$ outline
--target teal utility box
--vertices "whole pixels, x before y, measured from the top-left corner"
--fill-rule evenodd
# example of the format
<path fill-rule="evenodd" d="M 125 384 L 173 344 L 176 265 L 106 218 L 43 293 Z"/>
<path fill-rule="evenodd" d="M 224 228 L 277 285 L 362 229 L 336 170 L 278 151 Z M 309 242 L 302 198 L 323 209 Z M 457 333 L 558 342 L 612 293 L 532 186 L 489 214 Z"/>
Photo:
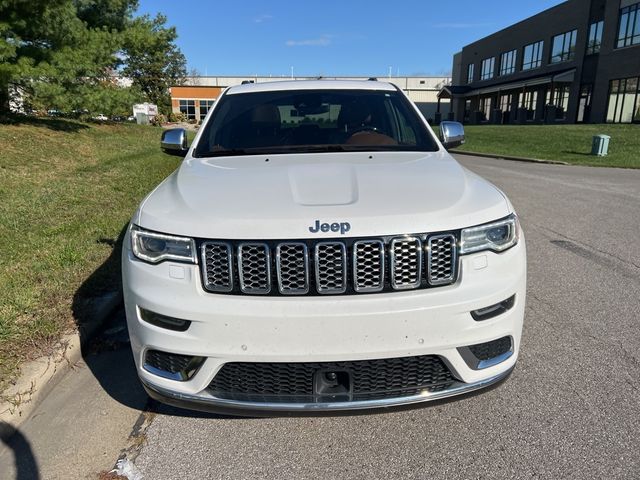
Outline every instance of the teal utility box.
<path fill-rule="evenodd" d="M 597 156 L 607 156 L 609 147 L 610 140 L 610 136 L 605 135 L 597 135 L 593 137 L 592 150 L 591 154 Z"/>

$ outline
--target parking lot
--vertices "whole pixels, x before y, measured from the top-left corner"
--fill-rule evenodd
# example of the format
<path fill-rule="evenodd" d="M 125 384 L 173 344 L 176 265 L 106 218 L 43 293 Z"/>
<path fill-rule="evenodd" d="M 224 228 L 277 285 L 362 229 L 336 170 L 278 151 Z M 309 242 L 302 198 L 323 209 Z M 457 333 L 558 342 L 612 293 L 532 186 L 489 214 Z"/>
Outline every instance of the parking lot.
<path fill-rule="evenodd" d="M 558 166 L 459 156 L 465 166 L 495 183 L 508 194 L 520 215 L 528 246 L 529 283 L 524 333 L 519 362 L 512 376 L 497 388 L 474 396 L 416 409 L 380 414 L 333 417 L 253 419 L 216 417 L 147 404 L 155 413 L 136 448 L 125 452 L 136 452 L 135 465 L 146 478 L 300 478 L 428 478 L 640 478 L 640 394 L 640 329 L 640 171 Z M 109 424 L 131 418 L 127 431 L 139 429 L 134 423 L 145 402 L 134 378 L 126 342 L 114 343 L 120 346 L 89 356 L 71 375 L 84 376 L 83 385 L 90 385 L 102 414 L 91 419 L 91 428 L 105 432 L 101 461 L 113 463 L 132 440 L 109 435 Z M 36 462 L 23 462 L 22 473 L 38 467 L 43 478 L 58 478 L 64 455 L 74 456 L 68 445 L 76 441 L 70 429 L 65 448 L 41 427 L 51 424 L 47 417 L 65 411 L 78 412 L 73 424 L 82 429 L 84 412 L 67 402 L 58 411 L 51 406 L 56 396 L 39 407 L 40 419 L 27 420 L 21 432 Z M 8 451 L 0 452 L 0 470 L 15 474 Z M 81 402 L 84 392 L 75 390 L 74 401 Z M 14 453 L 27 451 L 14 445 Z"/>

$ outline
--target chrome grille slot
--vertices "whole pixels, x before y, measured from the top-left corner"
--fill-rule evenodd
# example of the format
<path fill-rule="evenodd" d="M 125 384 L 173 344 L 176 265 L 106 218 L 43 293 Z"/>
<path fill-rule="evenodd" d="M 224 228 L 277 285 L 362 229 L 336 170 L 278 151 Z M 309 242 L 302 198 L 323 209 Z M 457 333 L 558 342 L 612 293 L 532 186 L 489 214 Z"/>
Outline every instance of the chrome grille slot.
<path fill-rule="evenodd" d="M 315 250 L 316 289 L 319 294 L 326 294 L 345 293 L 347 282 L 346 275 L 347 270 L 346 253 L 346 247 L 344 243 L 340 242 L 321 242 L 316 245 Z"/>
<path fill-rule="evenodd" d="M 456 244 L 456 240 L 454 236 L 450 234 L 440 235 L 430 237 L 428 241 L 427 278 L 430 285 L 440 285 L 452 283 L 455 277 L 455 270 L 457 265 Z"/>
<path fill-rule="evenodd" d="M 459 234 L 455 232 L 365 238 L 345 238 L 326 240 L 313 239 L 303 240 L 199 240 L 201 270 L 203 290 L 220 294 L 287 295 L 319 295 L 362 294 L 430 288 L 454 283 L 458 276 L 458 244 Z"/>
<path fill-rule="evenodd" d="M 422 258 L 422 244 L 419 238 L 415 237 L 402 237 L 391 240 L 390 259 L 391 283 L 393 288 L 397 290 L 417 288 L 421 284 Z"/>
<path fill-rule="evenodd" d="M 243 293 L 256 294 L 266 294 L 270 292 L 271 288 L 271 276 L 270 253 L 269 248 L 266 244 L 260 243 L 241 243 L 238 248 L 238 267 L 240 284 L 240 288 Z"/>
<path fill-rule="evenodd" d="M 230 244 L 223 242 L 204 242 L 202 248 L 202 256 L 204 287 L 208 290 L 214 292 L 231 292 L 233 289 L 233 275 L 232 248 Z"/>
<path fill-rule="evenodd" d="M 367 240 L 354 242 L 353 250 L 354 289 L 358 292 L 374 292 L 381 291 L 384 287 L 384 273 L 385 265 L 384 261 L 385 255 L 384 242 L 377 240 Z"/>
<path fill-rule="evenodd" d="M 280 243 L 276 249 L 276 265 L 278 280 L 278 286 L 280 293 L 285 295 L 302 294 L 308 293 L 309 289 L 308 256 L 307 245 L 300 243 Z"/>

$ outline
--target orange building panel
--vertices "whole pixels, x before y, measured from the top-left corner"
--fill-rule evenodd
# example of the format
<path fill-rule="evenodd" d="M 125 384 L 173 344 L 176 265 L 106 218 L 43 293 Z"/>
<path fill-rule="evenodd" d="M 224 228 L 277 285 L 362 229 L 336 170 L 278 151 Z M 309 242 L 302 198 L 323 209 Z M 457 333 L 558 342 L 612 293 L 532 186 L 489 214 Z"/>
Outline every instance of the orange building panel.
<path fill-rule="evenodd" d="M 172 99 L 217 99 L 222 91 L 222 87 L 204 86 L 175 86 L 170 89 Z"/>

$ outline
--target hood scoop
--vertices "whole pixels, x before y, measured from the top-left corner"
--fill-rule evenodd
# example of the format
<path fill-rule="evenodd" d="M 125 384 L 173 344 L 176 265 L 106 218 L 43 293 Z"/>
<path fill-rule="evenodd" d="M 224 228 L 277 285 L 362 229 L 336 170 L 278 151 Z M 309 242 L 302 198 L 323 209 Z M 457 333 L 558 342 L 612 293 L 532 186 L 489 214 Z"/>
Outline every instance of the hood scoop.
<path fill-rule="evenodd" d="M 320 168 L 316 165 L 297 165 L 289 167 L 288 176 L 294 202 L 303 206 L 326 206 L 347 205 L 357 203 L 359 193 L 357 175 L 353 166 L 340 164 L 326 164 Z"/>

